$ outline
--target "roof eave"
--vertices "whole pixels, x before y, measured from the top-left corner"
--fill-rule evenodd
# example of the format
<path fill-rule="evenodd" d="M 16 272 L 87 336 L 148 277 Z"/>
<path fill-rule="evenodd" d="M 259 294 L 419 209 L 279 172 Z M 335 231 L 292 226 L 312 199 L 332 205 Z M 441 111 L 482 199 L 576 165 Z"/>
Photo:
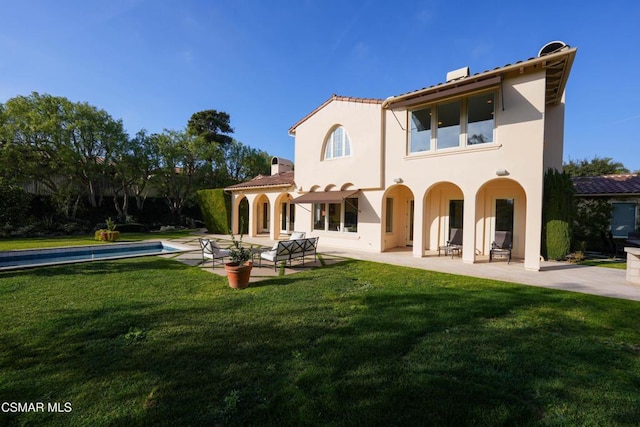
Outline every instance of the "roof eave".
<path fill-rule="evenodd" d="M 224 188 L 225 191 L 237 191 L 246 190 L 265 189 L 269 188 L 270 189 L 284 188 L 295 187 L 295 183 L 291 183 L 293 184 L 286 184 L 260 185 L 250 186 L 232 187 L 234 186 Z"/>
<path fill-rule="evenodd" d="M 463 78 L 444 83 L 401 95 L 388 97 L 382 104 L 382 109 L 387 109 L 401 102 L 406 105 L 405 101 L 415 98 L 420 98 L 428 94 L 438 92 L 452 88 L 466 86 L 495 76 L 499 76 L 513 72 L 524 73 L 526 68 L 534 68 L 539 65 L 544 69 L 560 60 L 564 60 L 564 65 L 563 70 L 553 102 L 557 104 L 561 99 L 577 49 L 575 47 L 562 50 L 558 52 L 539 57 L 532 58 L 528 60 L 518 62 Z"/>

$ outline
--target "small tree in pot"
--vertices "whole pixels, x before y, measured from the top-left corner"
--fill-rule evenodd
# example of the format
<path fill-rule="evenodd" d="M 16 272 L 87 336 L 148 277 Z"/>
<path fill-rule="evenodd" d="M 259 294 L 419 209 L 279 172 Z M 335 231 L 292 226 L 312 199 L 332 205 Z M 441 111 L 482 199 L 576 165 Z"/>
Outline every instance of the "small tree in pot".
<path fill-rule="evenodd" d="M 252 253 L 250 249 L 242 246 L 242 234 L 238 240 L 231 233 L 232 244 L 228 251 L 231 262 L 225 263 L 225 267 L 230 287 L 236 289 L 243 289 L 248 287 L 252 265 L 251 259 Z"/>

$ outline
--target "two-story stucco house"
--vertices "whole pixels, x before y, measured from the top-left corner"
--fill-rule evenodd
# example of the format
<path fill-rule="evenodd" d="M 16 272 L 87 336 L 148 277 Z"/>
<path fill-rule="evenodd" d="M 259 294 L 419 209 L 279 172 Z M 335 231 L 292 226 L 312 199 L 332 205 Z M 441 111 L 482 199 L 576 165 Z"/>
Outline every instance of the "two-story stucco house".
<path fill-rule="evenodd" d="M 383 99 L 354 98 L 334 95 L 291 127 L 288 132 L 295 137 L 295 173 L 290 162 L 273 158 L 273 174 L 231 187 L 233 212 L 232 230 L 239 232 L 239 212 L 248 210 L 250 236 L 266 233 L 273 239 L 294 230 L 306 232 L 308 236 L 320 236 L 323 245 L 379 252 L 409 246 L 416 258 L 438 253 L 438 247 L 445 244 L 452 228 L 463 229 L 462 262 L 473 263 L 488 256 L 496 230 L 512 231 L 513 257 L 523 259 L 525 269 L 539 270 L 540 264 L 544 173 L 548 168 L 562 169 L 565 98 L 565 87 L 577 49 L 556 42 L 545 46 L 537 57 L 472 75 L 464 68 L 449 73 L 445 82 L 408 93 Z"/>

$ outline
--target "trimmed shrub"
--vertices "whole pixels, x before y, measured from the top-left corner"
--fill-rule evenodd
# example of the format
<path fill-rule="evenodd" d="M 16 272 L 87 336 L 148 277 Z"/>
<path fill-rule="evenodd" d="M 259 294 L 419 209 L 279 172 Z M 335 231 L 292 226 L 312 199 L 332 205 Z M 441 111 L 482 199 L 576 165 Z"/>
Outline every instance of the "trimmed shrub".
<path fill-rule="evenodd" d="M 570 175 L 551 169 L 545 174 L 544 183 L 543 208 L 543 256 L 549 259 L 562 260 L 569 254 L 571 247 L 571 228 L 573 212 L 573 204 L 574 190 Z"/>
<path fill-rule="evenodd" d="M 3 225 L 19 226 L 28 224 L 30 215 L 29 211 L 31 200 L 31 195 L 18 186 L 10 185 L 0 178 L 0 224 Z"/>
<path fill-rule="evenodd" d="M 218 234 L 227 234 L 230 228 L 231 216 L 231 200 L 230 195 L 226 194 L 223 189 L 210 189 L 208 190 L 200 190 L 196 192 L 196 199 L 202 215 L 204 222 L 209 233 Z"/>

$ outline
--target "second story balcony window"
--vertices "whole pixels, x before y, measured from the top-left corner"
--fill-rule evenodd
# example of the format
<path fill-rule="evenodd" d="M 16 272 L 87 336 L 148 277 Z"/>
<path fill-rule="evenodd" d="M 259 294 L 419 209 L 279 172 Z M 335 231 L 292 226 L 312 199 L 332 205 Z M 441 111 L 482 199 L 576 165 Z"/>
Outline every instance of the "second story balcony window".
<path fill-rule="evenodd" d="M 456 149 L 494 142 L 495 116 L 495 92 L 492 91 L 422 107 L 410 112 L 409 118 L 410 124 L 408 147 L 409 154 L 423 152 Z"/>

